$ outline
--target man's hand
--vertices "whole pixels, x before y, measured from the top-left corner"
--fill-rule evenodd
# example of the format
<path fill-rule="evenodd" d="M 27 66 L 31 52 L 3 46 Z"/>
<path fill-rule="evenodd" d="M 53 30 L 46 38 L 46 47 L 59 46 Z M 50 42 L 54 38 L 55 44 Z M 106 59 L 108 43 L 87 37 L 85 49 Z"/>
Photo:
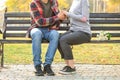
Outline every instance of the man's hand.
<path fill-rule="evenodd" d="M 63 10 L 61 11 L 66 17 L 67 15 L 67 11 Z"/>
<path fill-rule="evenodd" d="M 53 28 L 56 28 L 56 25 L 53 26 L 51 28 L 55 29 Z"/>

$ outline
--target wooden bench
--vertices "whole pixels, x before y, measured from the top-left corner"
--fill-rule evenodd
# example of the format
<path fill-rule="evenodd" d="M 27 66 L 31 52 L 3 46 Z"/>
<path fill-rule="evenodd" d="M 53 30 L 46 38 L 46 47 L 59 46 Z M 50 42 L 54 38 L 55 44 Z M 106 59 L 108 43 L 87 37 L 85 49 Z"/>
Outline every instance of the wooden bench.
<path fill-rule="evenodd" d="M 30 13 L 28 12 L 6 12 L 4 16 L 5 17 L 4 26 L 2 30 L 2 39 L 0 39 L 0 49 L 1 61 L 1 65 L 3 68 L 4 60 L 4 44 L 10 43 L 14 44 L 12 43 L 21 43 L 19 44 L 26 43 L 31 43 L 31 39 L 29 39 L 25 38 L 26 33 L 27 29 L 31 26 L 30 17 Z M 92 32 L 92 39 L 90 43 L 120 43 L 120 14 L 118 13 L 90 13 L 90 21 Z M 112 35 L 111 40 L 98 40 L 97 41 L 96 36 L 101 30 L 107 31 Z M 69 21 L 70 20 L 65 20 L 64 22 L 63 20 L 63 24 L 62 22 L 60 28 L 58 31 L 61 33 L 68 30 L 70 26 Z M 48 42 L 44 40 L 43 40 L 43 42 Z"/>

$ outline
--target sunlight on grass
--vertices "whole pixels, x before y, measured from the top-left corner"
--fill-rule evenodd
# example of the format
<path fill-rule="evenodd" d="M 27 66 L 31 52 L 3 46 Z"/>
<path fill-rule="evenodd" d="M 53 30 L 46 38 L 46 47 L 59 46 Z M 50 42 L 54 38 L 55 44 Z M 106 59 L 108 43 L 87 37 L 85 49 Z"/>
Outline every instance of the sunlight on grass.
<path fill-rule="evenodd" d="M 73 51 L 76 64 L 77 63 L 94 64 L 120 64 L 120 55 L 119 51 L 120 47 L 120 44 L 98 44 L 100 45 L 96 44 L 81 44 L 83 45 L 79 45 L 73 46 Z M 5 52 L 5 64 L 31 64 L 33 63 L 32 58 L 31 44 L 5 44 L 4 50 Z M 63 60 L 62 60 L 58 51 L 57 49 L 57 51 L 54 58 L 54 63 L 57 63 L 65 61 Z M 42 60 L 44 63 L 44 58 L 48 45 L 49 44 L 42 44 Z"/>
<path fill-rule="evenodd" d="M 98 44 L 100 45 L 94 44 L 85 44 L 81 45 L 75 46 L 74 51 L 73 49 L 74 55 L 76 62 L 81 63 L 85 63 L 100 64 L 120 64 L 120 56 L 119 52 L 120 46 L 119 44 Z"/>

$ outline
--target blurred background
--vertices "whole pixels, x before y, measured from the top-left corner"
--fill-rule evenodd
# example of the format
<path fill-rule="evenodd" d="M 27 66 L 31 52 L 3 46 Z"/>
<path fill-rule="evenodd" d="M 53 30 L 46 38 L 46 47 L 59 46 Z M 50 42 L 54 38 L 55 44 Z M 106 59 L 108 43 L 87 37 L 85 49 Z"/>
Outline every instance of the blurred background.
<path fill-rule="evenodd" d="M 94 13 L 100 12 L 103 13 L 107 13 L 111 12 L 118 13 L 120 12 L 120 0 L 89 0 L 90 4 L 90 11 Z M 6 7 L 7 7 L 8 11 L 19 11 L 17 12 L 25 11 L 29 11 L 29 5 L 32 0 L 0 0 L 0 5 L 1 3 L 0 7 L 0 11 L 1 10 Z M 65 8 L 69 9 L 69 7 L 71 4 L 72 0 L 58 0 L 59 4 L 59 8 L 61 9 Z"/>

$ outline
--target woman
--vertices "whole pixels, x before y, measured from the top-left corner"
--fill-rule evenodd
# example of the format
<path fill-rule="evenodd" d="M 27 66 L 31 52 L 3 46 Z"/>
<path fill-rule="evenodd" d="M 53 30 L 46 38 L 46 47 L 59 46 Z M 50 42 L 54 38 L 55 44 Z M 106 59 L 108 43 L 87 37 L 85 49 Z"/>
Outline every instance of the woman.
<path fill-rule="evenodd" d="M 64 11 L 62 11 L 66 17 L 70 18 L 70 22 L 71 26 L 69 30 L 70 31 L 68 31 L 62 35 L 61 36 L 59 41 L 59 45 L 58 48 L 61 54 L 61 56 L 65 61 L 66 65 L 62 70 L 61 69 L 59 73 L 64 74 L 70 74 L 75 72 L 76 70 L 74 64 L 74 60 L 72 50 L 70 46 L 73 45 L 81 44 L 87 42 L 89 42 L 91 39 L 91 31 L 89 23 L 89 4 L 88 0 L 73 0 L 72 5 L 69 11 L 70 12 Z"/>

